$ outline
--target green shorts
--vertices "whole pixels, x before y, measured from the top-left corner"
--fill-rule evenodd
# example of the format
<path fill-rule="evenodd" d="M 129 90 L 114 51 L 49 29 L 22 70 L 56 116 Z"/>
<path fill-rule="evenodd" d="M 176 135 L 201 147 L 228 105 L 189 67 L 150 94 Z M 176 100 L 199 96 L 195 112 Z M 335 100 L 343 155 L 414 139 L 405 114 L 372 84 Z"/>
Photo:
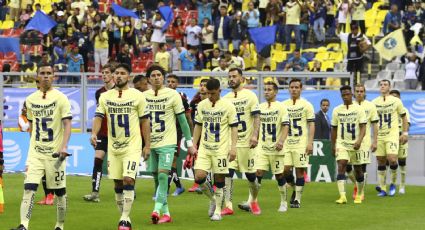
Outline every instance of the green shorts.
<path fill-rule="evenodd" d="M 170 146 L 165 146 L 151 149 L 150 158 L 149 156 L 147 171 L 152 172 L 156 172 L 161 169 L 166 170 L 171 170 L 173 160 L 175 151 L 176 145 L 168 145 Z"/>

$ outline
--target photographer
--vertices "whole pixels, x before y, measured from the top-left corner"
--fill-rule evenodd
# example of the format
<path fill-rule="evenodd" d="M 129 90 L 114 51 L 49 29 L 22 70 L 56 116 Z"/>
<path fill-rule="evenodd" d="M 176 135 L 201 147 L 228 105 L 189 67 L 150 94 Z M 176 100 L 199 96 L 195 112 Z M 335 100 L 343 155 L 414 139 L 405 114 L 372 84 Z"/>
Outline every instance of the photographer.
<path fill-rule="evenodd" d="M 95 26 L 90 36 L 90 40 L 94 43 L 94 50 L 95 68 L 95 72 L 99 74 L 100 65 L 105 65 L 108 61 L 108 46 L 109 48 L 108 41 L 108 35 L 104 29 L 103 28 L 102 30 L 100 26 Z"/>

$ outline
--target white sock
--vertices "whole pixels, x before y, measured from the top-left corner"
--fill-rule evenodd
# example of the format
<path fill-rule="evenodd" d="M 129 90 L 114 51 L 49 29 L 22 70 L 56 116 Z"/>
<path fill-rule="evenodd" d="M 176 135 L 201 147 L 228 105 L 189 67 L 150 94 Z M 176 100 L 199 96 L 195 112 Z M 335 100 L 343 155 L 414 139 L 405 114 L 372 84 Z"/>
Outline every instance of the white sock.
<path fill-rule="evenodd" d="M 122 211 L 121 220 L 126 220 L 126 222 L 129 218 L 129 217 L 134 199 L 134 190 L 123 190 L 123 197 L 124 199 L 123 203 L 123 207 Z"/>
<path fill-rule="evenodd" d="M 224 188 L 225 194 L 225 207 L 229 208 L 229 209 L 233 210 L 232 200 L 233 188 L 233 178 L 229 177 L 225 177 L 225 190 Z"/>
<path fill-rule="evenodd" d="M 122 214 L 123 212 L 123 206 L 124 200 L 123 193 L 115 193 L 115 198 L 119 213 Z"/>
<path fill-rule="evenodd" d="M 56 206 L 57 204 L 57 220 L 55 228 L 59 226 L 62 230 L 64 227 L 64 223 L 66 214 L 67 206 L 67 195 L 65 194 L 65 195 L 56 197 L 57 199 Z"/>
<path fill-rule="evenodd" d="M 221 210 L 222 212 L 221 206 L 223 202 L 224 195 L 223 192 L 224 194 L 223 188 L 216 188 L 216 190 L 214 194 L 215 196 L 216 208 L 214 214 L 222 215 L 221 214 Z"/>
<path fill-rule="evenodd" d="M 253 181 L 255 182 L 249 182 L 249 191 L 250 195 L 252 198 L 249 202 L 256 202 L 257 200 L 257 198 L 259 190 L 259 183 L 258 185 L 257 180 Z"/>
<path fill-rule="evenodd" d="M 287 189 L 286 185 L 282 185 L 284 186 L 278 186 L 279 192 L 280 192 L 281 200 L 281 204 L 285 204 L 287 203 L 286 199 L 287 201 Z"/>
<path fill-rule="evenodd" d="M 28 229 L 29 222 L 31 217 L 33 206 L 34 205 L 35 191 L 31 190 L 24 190 L 24 193 L 23 198 L 21 203 L 20 214 L 21 223 L 24 227 Z"/>

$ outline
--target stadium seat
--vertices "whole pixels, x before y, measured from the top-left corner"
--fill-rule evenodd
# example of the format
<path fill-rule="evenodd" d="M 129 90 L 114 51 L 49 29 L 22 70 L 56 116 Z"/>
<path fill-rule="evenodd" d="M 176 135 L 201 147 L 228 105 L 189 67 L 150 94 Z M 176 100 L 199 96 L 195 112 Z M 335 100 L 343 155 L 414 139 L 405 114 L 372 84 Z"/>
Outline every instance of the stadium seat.
<path fill-rule="evenodd" d="M 338 51 L 340 48 L 340 44 L 338 43 L 329 43 L 326 48 L 329 50 L 332 49 L 334 51 Z"/>
<path fill-rule="evenodd" d="M 369 37 L 373 37 L 377 36 L 381 34 L 381 29 L 379 25 L 375 25 L 373 26 L 368 28 L 366 32 L 366 36 Z"/>
<path fill-rule="evenodd" d="M 329 58 L 329 54 L 328 52 L 324 52 L 322 53 L 320 52 L 316 54 L 315 59 L 316 59 L 322 62 L 328 60 Z"/>
<path fill-rule="evenodd" d="M 379 10 L 377 14 L 376 19 L 377 24 L 382 24 L 382 23 L 385 19 L 386 16 L 388 12 L 388 10 Z"/>
<path fill-rule="evenodd" d="M 324 61 L 323 63 L 322 61 L 321 70 L 322 71 L 324 72 L 328 69 L 334 69 L 334 62 L 330 61 Z"/>
<path fill-rule="evenodd" d="M 309 63 L 308 61 L 308 68 L 309 70 L 312 69 L 314 65 L 314 61 L 310 61 Z"/>
<path fill-rule="evenodd" d="M 9 37 L 11 37 L 12 36 L 14 31 L 12 30 L 14 29 L 6 29 L 4 30 L 3 31 L 2 36 Z"/>
<path fill-rule="evenodd" d="M 405 70 L 404 70 L 398 69 L 400 70 L 396 70 L 394 73 L 394 75 L 393 80 L 396 81 L 404 81 L 405 77 Z"/>
<path fill-rule="evenodd" d="M 378 81 L 374 79 L 375 80 L 369 80 L 365 81 L 365 83 L 364 84 L 366 89 L 369 90 L 377 89 L 378 87 Z"/>
<path fill-rule="evenodd" d="M 6 52 L 8 53 L 4 54 L 4 59 L 7 60 L 17 60 L 17 57 L 15 52 Z"/>
<path fill-rule="evenodd" d="M 376 79 L 379 80 L 385 79 L 390 80 L 391 80 L 391 72 L 386 70 L 382 70 L 378 72 Z"/>
<path fill-rule="evenodd" d="M 399 63 L 391 62 L 387 64 L 385 70 L 392 72 L 394 72 L 398 70 L 399 70 L 400 66 Z"/>
<path fill-rule="evenodd" d="M 318 51 L 318 49 L 316 48 L 311 48 L 307 49 L 303 49 L 302 51 L 303 53 L 306 52 L 310 52 L 317 53 Z"/>
<path fill-rule="evenodd" d="M 0 26 L 0 29 L 4 30 L 7 29 L 13 29 L 14 27 L 14 21 L 10 20 L 6 20 L 2 22 Z"/>
<path fill-rule="evenodd" d="M 344 56 L 342 52 L 332 52 L 331 54 L 330 52 L 329 59 L 330 60 L 332 60 L 334 62 L 342 62 L 344 58 Z"/>
<path fill-rule="evenodd" d="M 392 88 L 396 89 L 397 90 L 405 90 L 406 88 L 405 82 L 403 81 L 394 81 L 393 84 Z"/>

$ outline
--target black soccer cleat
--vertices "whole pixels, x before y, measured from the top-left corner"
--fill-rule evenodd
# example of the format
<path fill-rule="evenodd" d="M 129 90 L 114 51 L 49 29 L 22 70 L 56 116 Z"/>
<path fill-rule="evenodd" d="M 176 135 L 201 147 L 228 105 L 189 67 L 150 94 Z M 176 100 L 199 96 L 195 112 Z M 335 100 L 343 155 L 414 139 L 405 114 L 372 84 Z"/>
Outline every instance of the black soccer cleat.
<path fill-rule="evenodd" d="M 27 228 L 25 228 L 21 223 L 17 228 L 13 228 L 10 230 L 27 230 Z"/>
<path fill-rule="evenodd" d="M 59 227 L 57 227 L 53 230 L 63 230 Z"/>
<path fill-rule="evenodd" d="M 238 208 L 244 211 L 251 212 L 251 209 L 248 203 L 249 202 L 245 202 L 238 204 Z"/>
<path fill-rule="evenodd" d="M 121 220 L 118 225 L 118 230 L 132 230 L 131 223 L 129 221 Z"/>
<path fill-rule="evenodd" d="M 296 200 L 289 206 L 292 208 L 300 208 L 301 206 L 298 200 Z"/>
<path fill-rule="evenodd" d="M 293 204 L 295 200 L 296 193 L 297 192 L 293 191 L 291 197 L 290 202 L 291 206 Z"/>

